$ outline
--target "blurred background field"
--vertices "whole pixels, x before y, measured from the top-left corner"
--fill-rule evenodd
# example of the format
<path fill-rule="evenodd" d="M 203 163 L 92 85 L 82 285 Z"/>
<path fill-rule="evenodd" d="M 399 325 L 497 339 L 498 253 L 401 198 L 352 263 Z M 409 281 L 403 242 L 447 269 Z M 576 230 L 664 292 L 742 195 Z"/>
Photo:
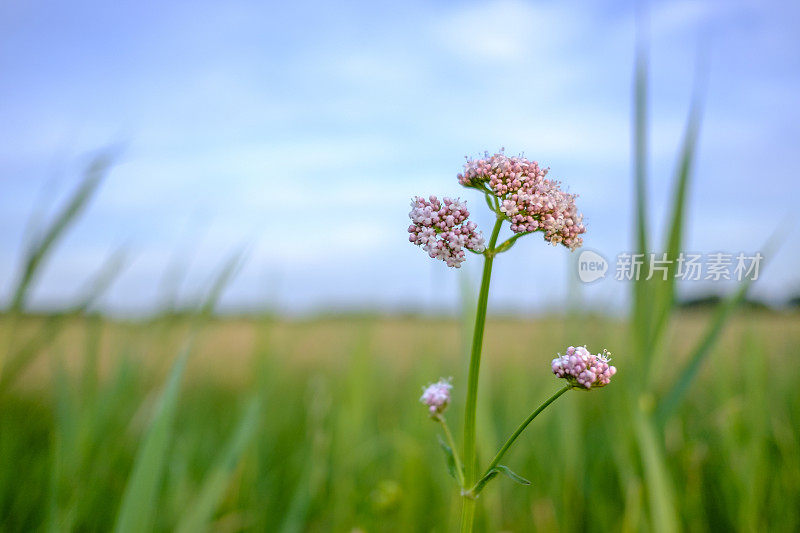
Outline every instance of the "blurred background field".
<path fill-rule="evenodd" d="M 455 490 L 433 436 L 437 429 L 417 402 L 421 385 L 441 375 L 453 375 L 459 413 L 466 368 L 463 326 L 454 319 L 365 315 L 285 321 L 275 317 L 214 319 L 202 326 L 183 378 L 163 479 L 158 488 L 154 528 L 168 531 L 184 520 L 254 396 L 261 403 L 251 434 L 224 477 L 224 490 L 209 522 L 215 531 L 449 531 L 458 524 Z M 53 343 L 0 399 L 0 526 L 4 531 L 57 530 L 108 530 L 114 523 L 136 454 L 153 414 L 155 402 L 191 326 L 187 317 L 161 318 L 143 322 L 110 321 L 96 317 L 70 317 Z M 534 482 L 525 489 L 502 479 L 484 493 L 479 525 L 489 531 L 646 530 L 646 487 L 641 483 L 625 401 L 632 358 L 625 323 L 597 316 L 574 316 L 567 319 L 492 318 L 488 324 L 479 430 L 483 453 L 496 448 L 505 434 L 559 385 L 548 371 L 550 356 L 578 338 L 592 346 L 614 346 L 619 382 L 595 394 L 571 393 L 532 426 L 507 463 Z M 797 313 L 745 312 L 732 321 L 678 415 L 665 428 L 665 453 L 676 487 L 681 526 L 692 531 L 795 531 L 800 524 L 800 393 L 793 368 L 800 339 L 800 321 Z M 678 358 L 702 335 L 708 312 L 682 312 L 669 331 L 668 351 Z M 45 319 L 26 316 L 18 326 L 21 334 L 36 330 Z"/>
<path fill-rule="evenodd" d="M 581 285 L 575 255 L 544 246 L 536 234 L 503 255 L 494 268 L 478 407 L 478 446 L 484 462 L 522 418 L 558 388 L 549 361 L 572 343 L 612 351 L 619 372 L 610 386 L 590 394 L 571 392 L 536 420 L 506 458 L 509 466 L 533 482 L 526 488 L 499 478 L 480 495 L 477 531 L 800 531 L 800 287 L 797 218 L 800 119 L 799 6 L 791 1 L 653 2 L 539 2 L 515 0 L 374 5 L 369 3 L 171 2 L 156 13 L 145 3 L 87 1 L 51 5 L 12 1 L 0 6 L 0 193 L 0 531 L 265 531 L 294 532 L 452 531 L 458 526 L 460 500 L 419 397 L 424 384 L 452 375 L 455 399 L 447 416 L 459 443 L 480 258 L 471 256 L 459 273 L 430 260 L 407 242 L 408 199 L 416 194 L 461 195 L 484 232 L 492 222 L 479 193 L 459 188 L 455 178 L 464 156 L 501 148 L 539 160 L 577 198 L 587 226 L 586 247 L 610 261 L 607 278 Z M 759 280 L 675 282 L 673 264 L 664 280 L 615 281 L 613 259 L 624 253 L 666 253 L 672 261 L 682 252 L 764 253 Z"/>

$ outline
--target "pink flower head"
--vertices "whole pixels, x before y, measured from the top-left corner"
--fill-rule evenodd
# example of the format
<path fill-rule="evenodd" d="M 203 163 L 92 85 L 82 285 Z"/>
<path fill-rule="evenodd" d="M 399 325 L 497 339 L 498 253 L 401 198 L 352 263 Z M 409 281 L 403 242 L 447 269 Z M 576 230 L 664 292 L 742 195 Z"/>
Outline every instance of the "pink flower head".
<path fill-rule="evenodd" d="M 424 390 L 420 400 L 424 404 L 428 406 L 430 415 L 433 416 L 443 413 L 450 403 L 450 393 L 452 386 L 449 379 L 441 378 L 438 382 L 428 385 Z"/>
<path fill-rule="evenodd" d="M 444 260 L 447 266 L 459 268 L 461 264 L 466 258 L 465 249 L 481 253 L 484 249 L 484 238 L 477 228 L 474 222 L 467 220 L 469 213 L 464 202 L 446 197 L 440 200 L 435 196 L 430 196 L 428 200 L 421 197 L 415 197 L 411 203 L 412 209 L 409 214 L 412 224 L 408 229 L 410 242 L 422 247 L 432 258 Z"/>
<path fill-rule="evenodd" d="M 561 244 L 572 250 L 582 245 L 581 234 L 585 233 L 586 229 L 582 222 L 582 216 L 577 210 L 575 203 L 576 195 L 567 193 L 561 189 L 559 182 L 545 178 L 549 169 L 542 169 L 536 161 L 530 161 L 522 156 L 509 157 L 502 151 L 490 156 L 487 151 L 482 159 L 467 159 L 463 173 L 458 174 L 459 183 L 464 186 L 478 189 L 495 195 L 500 201 L 500 210 L 511 221 L 511 229 L 516 233 L 527 233 L 537 231 L 542 231 L 546 240 L 554 245 Z"/>
<path fill-rule="evenodd" d="M 610 353 L 604 349 L 602 354 L 592 355 L 585 346 L 581 347 L 569 346 L 565 354 L 552 360 L 552 371 L 557 377 L 566 379 L 573 387 L 581 387 L 585 389 L 598 388 L 609 384 L 611 378 L 616 372 L 616 368 L 609 365 Z"/>

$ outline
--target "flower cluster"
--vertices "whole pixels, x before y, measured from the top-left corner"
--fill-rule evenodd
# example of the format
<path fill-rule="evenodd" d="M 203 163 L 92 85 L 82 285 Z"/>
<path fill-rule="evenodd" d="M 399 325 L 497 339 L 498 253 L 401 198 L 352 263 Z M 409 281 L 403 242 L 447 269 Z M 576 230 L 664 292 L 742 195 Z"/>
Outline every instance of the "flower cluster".
<path fill-rule="evenodd" d="M 441 259 L 449 266 L 458 268 L 465 259 L 465 248 L 479 253 L 484 250 L 484 238 L 477 228 L 475 223 L 467 220 L 469 213 L 464 202 L 446 197 L 440 200 L 435 196 L 430 196 L 428 200 L 421 197 L 415 197 L 411 203 L 412 209 L 409 216 L 413 224 L 408 227 L 409 241 L 423 248 L 432 258 Z"/>
<path fill-rule="evenodd" d="M 431 384 L 425 388 L 420 400 L 424 404 L 428 406 L 430 415 L 433 416 L 443 413 L 450 403 L 450 393 L 452 386 L 449 379 L 442 378 L 438 382 Z"/>
<path fill-rule="evenodd" d="M 542 231 L 545 239 L 554 245 L 562 244 L 572 250 L 583 245 L 581 236 L 586 230 L 575 204 L 576 195 L 570 194 L 562 190 L 559 182 L 545 178 L 549 169 L 542 169 L 536 161 L 530 161 L 523 157 L 507 157 L 503 150 L 490 156 L 487 151 L 482 159 L 468 159 L 464 166 L 464 171 L 458 175 L 459 183 L 464 186 L 476 188 L 493 194 L 500 200 L 500 209 L 511 222 L 511 230 L 517 233 L 524 233 Z"/>
<path fill-rule="evenodd" d="M 585 346 L 577 347 L 569 346 L 565 354 L 552 360 L 552 371 L 557 377 L 567 379 L 570 384 L 588 389 L 602 387 L 608 384 L 611 378 L 616 372 L 616 368 L 609 365 L 610 353 L 604 350 L 602 354 L 592 355 Z"/>

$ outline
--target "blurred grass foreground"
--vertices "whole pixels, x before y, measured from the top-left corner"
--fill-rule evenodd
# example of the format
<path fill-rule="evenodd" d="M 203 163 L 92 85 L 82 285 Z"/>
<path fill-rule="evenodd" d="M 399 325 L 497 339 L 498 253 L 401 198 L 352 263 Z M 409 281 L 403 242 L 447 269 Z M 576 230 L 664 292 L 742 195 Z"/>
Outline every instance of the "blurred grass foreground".
<path fill-rule="evenodd" d="M 421 384 L 463 365 L 458 321 L 369 317 L 292 321 L 246 319 L 212 320 L 202 325 L 182 377 L 173 367 L 193 326 L 191 319 L 168 317 L 141 323 L 112 322 L 91 316 L 66 317 L 54 342 L 0 399 L 0 529 L 7 531 L 59 530 L 106 531 L 116 524 L 120 530 L 311 531 L 448 531 L 457 526 L 457 509 L 431 425 L 417 401 Z M 700 376 L 698 384 L 665 430 L 665 452 L 682 526 L 692 530 L 794 531 L 800 523 L 800 396 L 795 373 L 774 371 L 789 365 L 800 337 L 798 316 L 760 313 L 737 317 Z M 508 462 L 535 482 L 527 489 L 500 482 L 483 494 L 479 523 L 488 531 L 645 530 L 646 486 L 641 482 L 626 401 L 630 378 L 621 372 L 619 386 L 606 388 L 602 396 L 573 394 L 540 419 L 510 456 Z M 588 316 L 567 327 L 562 320 L 491 319 L 488 327 L 481 450 L 494 450 L 527 410 L 557 387 L 547 370 L 550 355 L 563 348 L 578 329 L 590 345 L 617 345 L 621 367 L 630 349 L 624 323 Z M 667 336 L 670 348 L 681 353 L 703 334 L 704 313 L 680 316 Z M 27 317 L 16 324 L 19 336 L 41 332 L 49 318 Z M 141 481 L 127 527 L 120 527 L 132 480 Z M 142 470 L 142 461 L 161 455 L 160 466 Z"/>

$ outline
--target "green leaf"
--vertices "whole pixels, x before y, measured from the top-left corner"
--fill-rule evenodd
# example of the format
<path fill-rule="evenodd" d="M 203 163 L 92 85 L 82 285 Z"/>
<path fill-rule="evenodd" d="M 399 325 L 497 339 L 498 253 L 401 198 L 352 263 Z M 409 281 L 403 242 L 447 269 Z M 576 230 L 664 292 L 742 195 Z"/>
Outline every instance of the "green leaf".
<path fill-rule="evenodd" d="M 515 243 L 518 239 L 524 236 L 533 233 L 531 232 L 527 232 L 523 233 L 518 233 L 508 239 L 496 248 L 496 253 L 502 253 L 510 249 Z"/>
<path fill-rule="evenodd" d="M 472 491 L 476 497 L 480 493 L 489 481 L 490 481 L 501 472 L 495 468 L 485 474 L 476 484 Z"/>
<path fill-rule="evenodd" d="M 522 485 L 531 485 L 530 481 L 517 474 L 510 469 L 506 466 L 502 465 L 498 465 L 494 468 L 506 476 L 513 481 Z"/>
<path fill-rule="evenodd" d="M 260 411 L 260 400 L 256 395 L 249 403 L 235 431 L 227 445 L 218 457 L 214 466 L 209 473 L 195 501 L 190 505 L 189 509 L 183 516 L 176 530 L 179 533 L 192 533 L 207 530 L 209 524 L 233 477 L 234 472 L 244 452 L 256 433 Z"/>
<path fill-rule="evenodd" d="M 495 207 L 492 201 L 490 194 L 487 192 L 484 193 L 484 198 L 486 202 L 487 205 L 492 212 L 496 212 Z"/>
<path fill-rule="evenodd" d="M 161 478 L 167 460 L 167 456 L 172 437 L 173 422 L 176 414 L 181 380 L 192 343 L 190 339 L 174 364 L 166 385 L 157 404 L 155 414 L 135 460 L 132 472 L 126 485 L 114 530 L 118 533 L 136 533 L 153 530 Z"/>
<path fill-rule="evenodd" d="M 440 437 L 442 436 L 437 436 L 440 446 L 444 452 L 445 456 L 447 469 L 450 476 L 457 480 L 456 466 L 453 451 L 449 445 Z"/>
<path fill-rule="evenodd" d="M 531 485 L 530 481 L 520 476 L 504 465 L 497 465 L 485 474 L 476 484 L 472 490 L 472 493 L 477 497 L 487 484 L 499 474 L 503 474 L 513 481 L 522 485 Z"/>

